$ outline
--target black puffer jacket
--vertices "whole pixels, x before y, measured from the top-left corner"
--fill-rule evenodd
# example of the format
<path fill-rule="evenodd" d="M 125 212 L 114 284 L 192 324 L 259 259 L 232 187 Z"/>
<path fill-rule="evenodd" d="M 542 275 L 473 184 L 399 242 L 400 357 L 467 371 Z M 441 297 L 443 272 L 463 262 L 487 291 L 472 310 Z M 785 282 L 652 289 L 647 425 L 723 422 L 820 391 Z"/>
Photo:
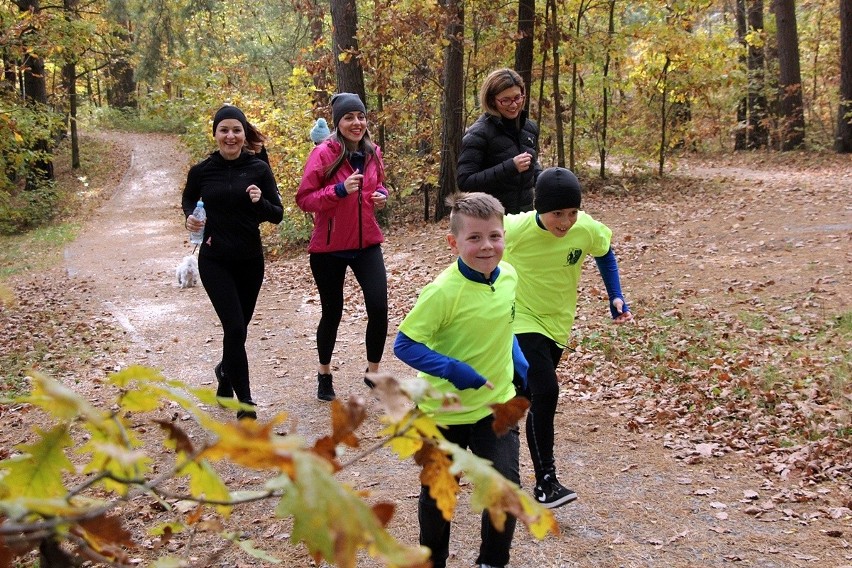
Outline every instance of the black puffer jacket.
<path fill-rule="evenodd" d="M 542 167 L 538 162 L 538 125 L 528 118 L 525 110 L 519 116 L 519 122 L 522 126 L 519 132 L 507 126 L 502 118 L 485 113 L 478 118 L 468 129 L 463 137 L 457 171 L 457 180 L 461 191 L 481 191 L 495 196 L 501 201 L 507 213 L 517 213 L 533 209 L 533 187 Z M 512 158 L 524 152 L 529 152 L 533 158 L 533 167 L 522 173 L 518 172 Z"/>

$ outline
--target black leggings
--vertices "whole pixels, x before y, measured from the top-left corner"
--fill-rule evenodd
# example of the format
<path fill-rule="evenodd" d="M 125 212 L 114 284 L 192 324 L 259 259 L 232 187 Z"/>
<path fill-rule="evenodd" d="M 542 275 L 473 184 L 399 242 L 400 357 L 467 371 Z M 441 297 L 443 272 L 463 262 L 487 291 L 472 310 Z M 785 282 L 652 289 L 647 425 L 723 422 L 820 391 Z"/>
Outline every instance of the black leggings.
<path fill-rule="evenodd" d="M 310 253 L 310 265 L 320 297 L 322 313 L 317 329 L 316 338 L 319 362 L 322 366 L 330 364 L 344 307 L 344 282 L 347 266 L 351 268 L 363 292 L 365 307 L 368 319 L 365 335 L 366 352 L 368 362 L 377 363 L 381 362 L 386 340 L 388 325 L 387 277 L 381 247 L 377 245 L 358 252 L 354 258 L 348 258 L 330 253 Z"/>
<path fill-rule="evenodd" d="M 199 256 L 199 270 L 202 282 L 222 325 L 223 332 L 222 371 L 233 388 L 238 400 L 245 402 L 251 402 L 248 361 L 245 347 L 248 325 L 252 318 L 264 276 L 264 260 L 262 256 L 235 260 L 226 260 Z"/>
<path fill-rule="evenodd" d="M 563 349 L 547 336 L 536 333 L 522 333 L 517 335 L 519 345 L 529 364 L 528 377 L 528 388 L 524 394 L 532 402 L 526 420 L 526 437 L 537 481 L 541 480 L 544 474 L 555 471 L 554 448 L 554 423 L 558 400 L 559 386 L 556 374 L 556 369 L 563 353 Z"/>

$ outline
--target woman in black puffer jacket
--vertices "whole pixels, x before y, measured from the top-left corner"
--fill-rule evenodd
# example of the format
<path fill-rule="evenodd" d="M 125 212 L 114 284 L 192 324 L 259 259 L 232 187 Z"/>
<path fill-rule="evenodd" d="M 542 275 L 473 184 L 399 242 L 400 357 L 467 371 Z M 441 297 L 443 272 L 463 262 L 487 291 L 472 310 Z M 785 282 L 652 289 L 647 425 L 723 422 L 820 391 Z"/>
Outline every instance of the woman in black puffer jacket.
<path fill-rule="evenodd" d="M 524 108 L 525 88 L 522 78 L 513 70 L 504 68 L 493 71 L 484 80 L 480 93 L 480 105 L 485 112 L 470 126 L 463 137 L 457 172 L 459 189 L 463 191 L 481 191 L 495 196 L 503 205 L 507 214 L 533 210 L 533 189 L 541 167 L 538 161 L 538 125 L 528 118 L 527 112 Z"/>

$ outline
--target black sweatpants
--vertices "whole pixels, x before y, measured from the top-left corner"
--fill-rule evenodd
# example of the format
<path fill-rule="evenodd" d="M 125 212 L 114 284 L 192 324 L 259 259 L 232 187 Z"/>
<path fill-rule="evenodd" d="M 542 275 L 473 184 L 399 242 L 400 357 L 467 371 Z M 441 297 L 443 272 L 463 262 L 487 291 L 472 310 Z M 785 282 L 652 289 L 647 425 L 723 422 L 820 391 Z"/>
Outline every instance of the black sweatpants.
<path fill-rule="evenodd" d="M 387 277 L 381 247 L 377 245 L 356 252 L 352 258 L 332 253 L 310 253 L 310 264 L 320 297 L 322 312 L 316 335 L 319 364 L 328 365 L 331 360 L 344 307 L 344 283 L 347 267 L 351 268 L 355 277 L 362 289 L 368 321 L 366 327 L 365 338 L 367 361 L 375 363 L 381 362 L 385 346 L 388 326 L 388 308 Z"/>
<path fill-rule="evenodd" d="M 544 474 L 555 471 L 554 448 L 554 424 L 559 392 L 559 387 L 556 370 L 564 349 L 547 336 L 537 333 L 522 333 L 517 335 L 519 345 L 529 364 L 527 379 L 528 386 L 524 395 L 532 402 L 526 418 L 526 437 L 537 481 L 541 480 Z"/>
<path fill-rule="evenodd" d="M 245 347 L 248 325 L 252 318 L 264 276 L 264 260 L 262 256 L 235 260 L 225 260 L 199 255 L 199 271 L 203 285 L 218 316 L 223 330 L 222 369 L 226 378 L 231 384 L 238 400 L 245 402 L 251 402 L 248 361 Z"/>
<path fill-rule="evenodd" d="M 473 454 L 492 462 L 493 467 L 508 480 L 520 485 L 519 462 L 519 428 L 513 427 L 504 436 L 499 436 L 493 431 L 494 415 L 489 415 L 475 423 L 469 424 L 451 425 L 442 430 L 444 437 L 449 441 L 463 448 L 469 449 Z M 445 568 L 449 552 L 451 521 L 446 520 L 431 495 L 427 486 L 421 486 L 418 504 L 418 517 L 420 529 L 419 543 L 431 549 L 431 558 L 434 568 Z M 486 509 L 481 515 L 480 532 L 481 539 L 479 555 L 476 560 L 476 564 L 486 564 L 494 566 L 503 566 L 509 563 L 510 550 L 516 525 L 516 517 L 508 514 L 502 531 L 496 529 L 491 522 L 490 515 Z"/>

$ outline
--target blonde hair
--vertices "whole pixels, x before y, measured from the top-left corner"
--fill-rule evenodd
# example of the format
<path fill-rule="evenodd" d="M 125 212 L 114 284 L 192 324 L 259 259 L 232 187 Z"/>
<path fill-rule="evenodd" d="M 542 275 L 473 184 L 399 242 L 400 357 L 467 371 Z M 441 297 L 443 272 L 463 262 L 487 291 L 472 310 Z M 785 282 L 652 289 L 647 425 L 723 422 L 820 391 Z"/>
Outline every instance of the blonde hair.
<path fill-rule="evenodd" d="M 468 217 L 481 219 L 498 218 L 502 223 L 505 210 L 500 201 L 492 195 L 481 192 L 460 192 L 449 195 L 445 201 L 450 210 L 449 229 L 453 235 L 458 235 L 461 230 L 463 218 Z"/>
<path fill-rule="evenodd" d="M 487 113 L 499 117 L 501 114 L 496 104 L 496 95 L 505 90 L 515 86 L 519 87 L 522 95 L 526 95 L 524 82 L 520 75 L 514 70 L 507 68 L 501 68 L 493 71 L 484 79 L 479 96 L 481 109 Z"/>

